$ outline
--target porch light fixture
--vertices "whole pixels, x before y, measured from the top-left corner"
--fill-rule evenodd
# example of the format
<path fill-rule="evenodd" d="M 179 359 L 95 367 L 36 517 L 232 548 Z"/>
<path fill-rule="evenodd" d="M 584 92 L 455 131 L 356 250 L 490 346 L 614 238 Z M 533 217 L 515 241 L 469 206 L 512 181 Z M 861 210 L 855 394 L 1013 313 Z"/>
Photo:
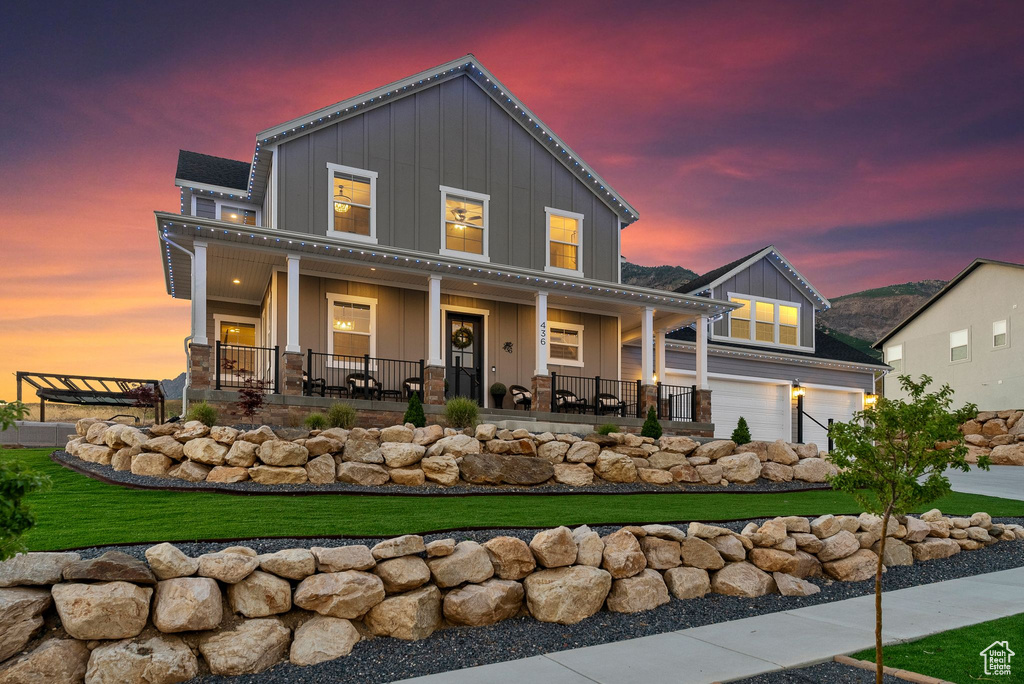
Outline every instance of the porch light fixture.
<path fill-rule="evenodd" d="M 878 399 L 878 394 L 865 394 L 863 403 L 865 409 L 872 408 L 877 405 Z"/>
<path fill-rule="evenodd" d="M 798 399 L 805 396 L 806 392 L 805 388 L 801 386 L 798 383 L 793 385 L 792 392 L 792 399 Z"/>
<path fill-rule="evenodd" d="M 232 280 L 233 285 L 234 284 L 241 284 L 241 283 L 240 279 L 236 278 Z"/>

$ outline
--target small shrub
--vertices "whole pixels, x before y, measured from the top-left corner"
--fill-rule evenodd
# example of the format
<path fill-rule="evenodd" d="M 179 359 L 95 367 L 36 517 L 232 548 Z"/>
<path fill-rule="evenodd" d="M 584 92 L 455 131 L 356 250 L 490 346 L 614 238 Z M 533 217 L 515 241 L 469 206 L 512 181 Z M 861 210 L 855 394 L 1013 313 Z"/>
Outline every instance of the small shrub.
<path fill-rule="evenodd" d="M 22 419 L 28 415 L 29 411 L 28 407 L 20 401 L 8 402 L 0 400 L 0 432 L 4 431 L 14 426 L 15 422 Z"/>
<path fill-rule="evenodd" d="M 334 428 L 351 429 L 355 426 L 357 418 L 357 413 L 355 408 L 349 404 L 339 402 L 331 405 L 327 413 L 326 420 L 330 427 Z"/>
<path fill-rule="evenodd" d="M 507 394 L 507 389 L 505 385 L 498 382 L 496 382 L 491 385 L 489 390 L 491 395 L 503 396 Z"/>
<path fill-rule="evenodd" d="M 646 418 L 641 430 L 641 436 L 655 439 L 659 439 L 662 435 L 663 430 L 657 418 L 655 407 L 651 406 L 648 410 Z"/>
<path fill-rule="evenodd" d="M 445 419 L 448 426 L 454 428 L 461 428 L 474 427 L 478 422 L 478 414 L 479 406 L 474 400 L 464 397 L 456 397 L 449 400 L 445 406 Z"/>
<path fill-rule="evenodd" d="M 45 475 L 30 470 L 18 461 L 5 460 L 0 462 L 0 561 L 6 560 L 24 549 L 20 541 L 21 535 L 31 528 L 35 521 L 33 514 L 23 503 L 23 499 L 30 494 L 48 488 L 51 482 Z"/>
<path fill-rule="evenodd" d="M 612 433 L 617 433 L 621 431 L 618 425 L 611 423 L 606 423 L 597 428 L 597 433 L 601 435 L 608 435 Z"/>
<path fill-rule="evenodd" d="M 327 418 L 322 413 L 314 412 L 307 416 L 304 421 L 305 427 L 310 430 L 324 430 L 327 426 Z"/>
<path fill-rule="evenodd" d="M 216 409 L 210 405 L 204 400 L 190 406 L 186 415 L 186 421 L 199 421 L 208 427 L 212 427 L 216 424 L 218 413 Z"/>
<path fill-rule="evenodd" d="M 266 394 L 269 387 L 268 383 L 264 380 L 254 378 L 250 376 L 243 381 L 243 386 L 238 390 L 239 400 L 237 404 L 239 411 L 251 421 L 262 409 L 265 403 Z"/>
<path fill-rule="evenodd" d="M 425 427 L 426 420 L 421 401 L 418 394 L 414 392 L 410 394 L 407 409 L 403 418 L 403 423 L 410 423 L 417 427 Z"/>
<path fill-rule="evenodd" d="M 731 436 L 731 440 L 738 445 L 748 444 L 751 440 L 751 436 L 748 425 L 744 417 L 741 416 L 738 421 L 737 426 Z"/>

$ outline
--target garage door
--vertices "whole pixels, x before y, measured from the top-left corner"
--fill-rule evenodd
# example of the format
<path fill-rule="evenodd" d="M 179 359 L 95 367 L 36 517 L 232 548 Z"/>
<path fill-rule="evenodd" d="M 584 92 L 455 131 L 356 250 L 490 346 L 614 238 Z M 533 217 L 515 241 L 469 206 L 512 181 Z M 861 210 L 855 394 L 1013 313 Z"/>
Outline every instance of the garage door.
<path fill-rule="evenodd" d="M 729 439 L 741 416 L 745 418 L 750 429 L 752 439 L 773 441 L 777 439 L 790 439 L 788 428 L 790 424 L 790 386 L 786 384 L 774 384 L 709 377 L 709 385 L 712 391 L 712 419 L 715 425 L 715 437 Z M 693 384 L 693 376 L 666 374 L 666 383 L 688 385 Z"/>
<path fill-rule="evenodd" d="M 847 422 L 851 420 L 855 412 L 861 410 L 863 403 L 862 393 L 845 390 L 830 390 L 811 388 L 806 388 L 804 403 L 805 414 L 812 416 L 823 424 L 827 426 L 830 418 L 837 422 Z M 827 431 L 805 416 L 803 431 L 804 443 L 816 443 L 821 450 L 827 449 Z M 714 395 L 711 403 L 714 405 Z"/>

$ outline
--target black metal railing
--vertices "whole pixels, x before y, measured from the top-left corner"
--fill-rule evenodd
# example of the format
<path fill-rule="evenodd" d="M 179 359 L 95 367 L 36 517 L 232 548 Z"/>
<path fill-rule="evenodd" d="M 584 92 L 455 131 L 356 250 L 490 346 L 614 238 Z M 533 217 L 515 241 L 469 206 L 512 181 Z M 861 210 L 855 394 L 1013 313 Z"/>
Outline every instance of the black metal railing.
<path fill-rule="evenodd" d="M 411 361 L 364 356 L 341 355 L 313 352 L 310 348 L 307 352 L 306 366 L 304 372 L 304 394 L 308 396 L 335 397 L 376 400 L 407 401 L 414 392 L 423 400 L 424 360 Z"/>
<path fill-rule="evenodd" d="M 641 394 L 641 381 L 623 381 L 604 378 L 597 376 L 591 377 L 562 375 L 551 372 L 552 384 L 552 411 L 560 412 L 592 413 L 596 415 L 617 415 L 623 417 L 642 417 Z"/>
<path fill-rule="evenodd" d="M 255 347 L 227 344 L 217 341 L 215 347 L 215 357 L 216 373 L 215 388 L 219 390 L 225 388 L 239 388 L 245 386 L 247 380 L 262 382 L 266 392 L 279 393 L 279 347 Z"/>
<path fill-rule="evenodd" d="M 664 384 L 659 382 L 657 386 L 657 418 L 672 421 L 693 421 L 696 414 L 696 386 L 681 386 Z"/>
<path fill-rule="evenodd" d="M 451 378 L 446 377 L 446 397 L 453 397 L 459 396 L 472 398 L 478 401 L 482 401 L 481 384 L 481 368 L 471 366 L 462 366 L 460 359 L 456 357 L 454 367 L 450 370 L 453 374 Z"/>

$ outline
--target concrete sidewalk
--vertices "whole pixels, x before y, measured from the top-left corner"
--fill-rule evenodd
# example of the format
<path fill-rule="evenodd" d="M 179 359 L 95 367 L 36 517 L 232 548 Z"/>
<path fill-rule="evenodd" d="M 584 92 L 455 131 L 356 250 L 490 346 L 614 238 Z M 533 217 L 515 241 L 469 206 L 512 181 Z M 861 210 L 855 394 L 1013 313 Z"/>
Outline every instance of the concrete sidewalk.
<path fill-rule="evenodd" d="M 954 470 L 948 470 L 944 473 L 950 481 L 954 491 L 972 494 L 985 495 L 1009 499 L 1024 500 L 1024 467 L 1018 466 L 1002 466 L 992 465 L 989 471 L 973 468 L 967 473 Z"/>
<path fill-rule="evenodd" d="M 484 682 L 495 684 L 631 684 L 638 682 L 685 684 L 707 684 L 741 679 L 767 672 L 810 665 L 830 660 L 836 655 L 851 653 L 874 646 L 874 595 L 840 601 L 646 637 L 571 650 L 405 680 L 419 684 L 466 684 Z M 886 643 L 918 639 L 928 635 L 1024 612 L 1024 567 L 889 592 L 885 592 L 883 634 Z"/>

